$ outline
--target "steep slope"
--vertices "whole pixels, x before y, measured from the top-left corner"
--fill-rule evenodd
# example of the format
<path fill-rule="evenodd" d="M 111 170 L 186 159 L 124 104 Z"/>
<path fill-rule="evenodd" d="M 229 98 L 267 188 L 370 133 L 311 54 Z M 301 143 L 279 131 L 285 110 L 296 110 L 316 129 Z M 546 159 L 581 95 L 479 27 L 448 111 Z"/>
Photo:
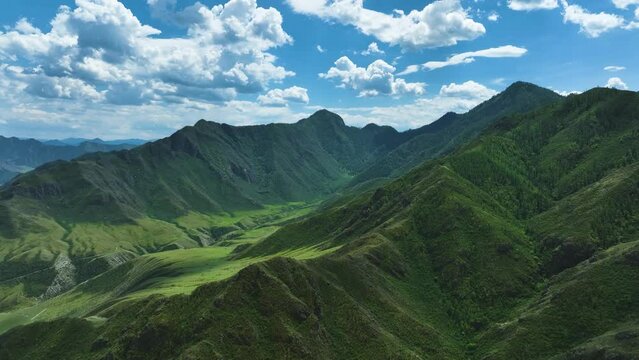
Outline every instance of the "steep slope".
<path fill-rule="evenodd" d="M 639 112 L 639 93 L 597 88 L 528 113 L 503 117 L 471 142 L 443 158 L 430 161 L 378 189 L 337 202 L 319 212 L 282 228 L 255 245 L 238 247 L 231 258 L 248 262 L 305 249 L 328 252 L 312 260 L 300 261 L 277 258 L 251 265 L 230 279 L 203 286 L 191 294 L 122 302 L 81 314 L 90 320 L 66 319 L 20 327 L 0 336 L 0 355 L 18 358 L 45 358 L 69 354 L 69 358 L 269 358 L 461 358 L 494 359 L 599 358 L 604 355 L 630 359 L 637 351 L 635 332 L 639 307 L 637 253 L 638 209 L 634 206 L 637 187 Z M 32 337 L 44 339 L 30 347 Z M 72 336 L 82 332 L 81 342 Z"/>
<path fill-rule="evenodd" d="M 350 185 L 354 186 L 374 179 L 399 176 L 426 160 L 435 158 L 451 152 L 457 147 L 474 138 L 482 131 L 493 124 L 498 119 L 507 115 L 526 112 L 559 101 L 562 97 L 554 92 L 529 83 L 521 82 L 516 82 L 499 94 L 464 114 L 449 113 L 433 123 L 404 134 L 412 137 L 386 155 L 375 162 L 368 168 L 353 179 Z"/>
<path fill-rule="evenodd" d="M 147 213 L 155 217 L 175 217 L 189 210 L 202 211 L 214 211 L 255 208 L 267 203 L 314 199 L 331 192 L 378 155 L 388 151 L 388 144 L 398 133 L 390 128 L 370 128 L 360 129 L 347 127 L 337 115 L 321 110 L 308 119 L 292 125 L 276 124 L 261 126 L 236 127 L 203 121 L 179 131 L 170 137 L 129 151 L 85 156 L 74 161 L 49 164 L 17 179 L 2 191 L 3 198 L 23 198 L 43 204 L 70 219 L 100 220 L 107 217 L 121 220 Z"/>
<path fill-rule="evenodd" d="M 631 359 L 638 350 L 631 330 L 637 320 L 639 268 L 635 265 L 639 211 L 636 206 L 638 151 L 635 135 L 639 129 L 639 94 L 607 89 L 594 89 L 540 110 L 500 120 L 478 139 L 450 156 L 424 165 L 384 187 L 285 228 L 247 250 L 240 256 L 254 256 L 287 248 L 315 246 L 320 248 L 360 242 L 370 261 L 384 268 L 387 263 L 363 240 L 380 233 L 403 256 L 404 274 L 418 273 L 413 264 L 427 264 L 438 288 L 446 298 L 444 312 L 457 324 L 469 343 L 468 354 L 480 359 L 541 358 L 599 358 L 607 354 Z"/>
<path fill-rule="evenodd" d="M 183 129 L 170 137 L 126 151 L 90 154 L 70 161 L 52 162 L 19 177 L 0 190 L 0 285 L 9 280 L 9 293 L 14 293 L 19 286 L 28 297 L 58 293 L 108 267 L 105 263 L 84 274 L 81 270 L 91 259 L 103 257 L 127 258 L 145 253 L 177 248 L 205 246 L 217 240 L 217 233 L 231 231 L 219 226 L 210 215 L 262 209 L 265 205 L 322 199 L 329 195 L 369 163 L 395 146 L 398 133 L 390 127 L 369 127 L 362 129 L 346 126 L 340 117 L 327 111 L 321 111 L 295 124 L 274 124 L 259 126 L 236 127 L 204 121 Z"/>
<path fill-rule="evenodd" d="M 132 148 L 136 145 L 124 144 L 110 144 L 86 141 L 73 145 L 69 145 L 63 144 L 59 146 L 48 144 L 32 139 L 28 139 L 8 138 L 0 136 L 0 184 L 7 182 L 12 178 L 20 174 L 33 169 L 45 163 L 57 160 L 69 160 L 91 152 L 106 152 Z"/>

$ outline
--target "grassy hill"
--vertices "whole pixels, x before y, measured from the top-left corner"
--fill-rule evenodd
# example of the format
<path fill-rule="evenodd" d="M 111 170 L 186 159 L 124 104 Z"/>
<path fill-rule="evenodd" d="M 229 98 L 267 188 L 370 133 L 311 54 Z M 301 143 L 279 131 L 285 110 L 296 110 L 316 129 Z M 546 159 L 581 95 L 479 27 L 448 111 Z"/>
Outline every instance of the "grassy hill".
<path fill-rule="evenodd" d="M 445 156 L 428 161 L 396 179 L 365 193 L 348 195 L 296 220 L 284 215 L 274 228 L 268 220 L 237 238 L 228 238 L 227 246 L 149 254 L 116 267 L 59 296 L 12 315 L 28 319 L 51 320 L 14 328 L 0 337 L 0 356 L 21 359 L 69 358 L 140 359 L 268 358 L 529 359 L 634 359 L 639 352 L 638 333 L 639 286 L 637 187 L 639 115 L 639 93 L 606 89 L 597 89 L 562 99 L 525 113 L 499 116 L 478 136 Z M 181 224 L 210 223 L 203 215 L 193 212 L 181 217 Z M 352 169 L 366 169 L 366 161 L 347 159 Z"/>
<path fill-rule="evenodd" d="M 329 198 L 335 199 L 354 178 L 403 144 L 426 134 L 434 135 L 450 149 L 469 135 L 458 135 L 466 128 L 456 123 L 451 125 L 447 117 L 424 128 L 400 133 L 389 127 L 369 125 L 361 129 L 347 126 L 338 115 L 323 110 L 294 124 L 278 124 L 238 127 L 204 121 L 183 129 L 169 137 L 125 151 L 91 154 L 68 161 L 51 162 L 19 177 L 0 190 L 0 300 L 0 311 L 30 303 L 36 298 L 53 296 L 118 264 L 140 255 L 181 248 L 191 248 L 211 245 L 236 227 L 245 217 L 244 213 L 273 208 L 277 217 L 279 207 L 296 202 L 312 203 Z M 478 107 L 505 113 L 522 111 L 535 104 L 556 100 L 556 94 L 532 85 L 519 83 Z M 476 130 L 490 125 L 498 116 L 482 117 L 490 111 L 478 111 L 474 116 L 459 115 L 466 122 L 473 120 L 472 128 Z M 415 153 L 401 168 L 406 172 L 419 156 L 432 156 Z M 356 193 L 372 185 L 367 181 L 360 189 L 352 188 L 345 193 Z M 229 224 L 219 219 L 225 214 L 235 219 Z M 422 145 L 434 140 L 423 138 Z M 59 150 L 67 147 L 53 146 Z"/>
<path fill-rule="evenodd" d="M 67 290 L 72 286 L 135 256 L 166 250 L 207 246 L 242 226 L 241 221 L 257 212 L 266 212 L 277 218 L 282 208 L 296 202 L 310 203 L 329 196 L 373 160 L 396 146 L 399 133 L 390 127 L 371 126 L 361 129 L 346 126 L 340 117 L 327 111 L 321 111 L 297 123 L 238 127 L 204 121 L 183 129 L 167 138 L 126 151 L 90 154 L 70 161 L 51 162 L 17 178 L 0 190 L 0 310 L 42 296 L 48 297 Z M 229 224 L 224 217 L 233 219 Z"/>

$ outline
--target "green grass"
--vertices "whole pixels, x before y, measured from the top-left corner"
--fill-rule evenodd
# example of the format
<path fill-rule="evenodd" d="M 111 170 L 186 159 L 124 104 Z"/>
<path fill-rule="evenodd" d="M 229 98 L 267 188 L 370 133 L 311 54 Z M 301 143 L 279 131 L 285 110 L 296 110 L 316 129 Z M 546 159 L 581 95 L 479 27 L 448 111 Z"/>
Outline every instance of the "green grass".
<path fill-rule="evenodd" d="M 88 235 L 113 236 L 111 247 L 99 249 L 102 253 L 125 250 L 124 246 L 134 246 L 135 242 L 125 243 L 121 239 L 135 240 L 138 236 L 143 242 L 147 237 L 141 235 L 146 221 L 150 230 L 156 232 L 166 228 L 182 230 L 229 226 L 239 224 L 243 227 L 236 236 L 215 246 L 163 251 L 140 256 L 126 264 L 97 276 L 67 293 L 46 301 L 38 301 L 35 305 L 19 308 L 11 312 L 0 313 L 0 334 L 13 327 L 39 320 L 51 320 L 66 316 L 84 316 L 104 306 L 110 306 L 119 302 L 140 299 L 153 294 L 164 295 L 187 294 L 199 286 L 214 281 L 224 280 L 234 275 L 246 266 L 278 256 L 285 256 L 298 259 L 307 259 L 317 257 L 335 250 L 335 248 L 327 249 L 309 248 L 286 251 L 261 257 L 238 259 L 230 259 L 238 245 L 253 244 L 274 233 L 284 224 L 307 215 L 315 208 L 317 204 L 297 203 L 280 205 L 270 205 L 263 209 L 230 213 L 209 215 L 192 213 L 175 221 L 180 227 L 172 227 L 170 223 L 162 222 L 160 227 L 152 227 L 156 220 L 143 220 L 136 225 L 107 226 L 103 225 L 79 226 L 75 228 L 84 231 L 96 230 Z M 19 289 L 5 289 L 6 297 L 23 295 Z M 80 230 L 75 230 L 74 236 L 82 237 Z M 109 242 L 98 242 L 105 245 Z"/>
<path fill-rule="evenodd" d="M 637 184 L 639 102 L 636 93 L 597 88 L 530 113 L 504 117 L 481 136 L 447 156 L 424 163 L 403 176 L 377 188 L 324 204 L 318 212 L 306 213 L 306 209 L 265 209 L 248 213 L 219 213 L 214 216 L 190 213 L 170 223 L 193 239 L 208 234 L 219 240 L 217 247 L 181 249 L 146 254 L 94 278 L 61 296 L 6 315 L 9 322 L 65 318 L 18 327 L 0 336 L 0 356 L 30 359 L 104 357 L 118 359 L 177 358 L 299 358 L 496 359 L 598 358 L 636 353 L 631 334 L 619 334 L 633 329 L 639 317 L 639 262 Z M 32 338 L 44 339 L 31 346 Z"/>

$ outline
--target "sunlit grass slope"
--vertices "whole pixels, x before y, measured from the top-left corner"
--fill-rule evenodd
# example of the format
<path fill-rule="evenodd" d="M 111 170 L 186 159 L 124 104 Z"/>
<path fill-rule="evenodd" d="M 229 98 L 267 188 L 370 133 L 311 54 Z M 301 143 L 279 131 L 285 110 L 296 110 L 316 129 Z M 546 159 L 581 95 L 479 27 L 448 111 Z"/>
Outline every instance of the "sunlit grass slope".
<path fill-rule="evenodd" d="M 67 318 L 17 327 L 0 336 L 0 357 L 23 359 L 69 358 L 128 359 L 292 358 L 317 359 L 598 359 L 604 357 L 631 359 L 637 351 L 636 334 L 639 304 L 638 221 L 636 168 L 639 161 L 639 93 L 606 89 L 594 89 L 528 113 L 502 117 L 478 137 L 444 157 L 424 163 L 403 176 L 365 193 L 353 194 L 283 226 L 256 242 L 227 238 L 234 250 L 210 250 L 183 259 L 188 249 L 143 256 L 114 269 L 123 273 L 93 278 L 77 295 L 112 294 L 119 283 L 126 289 L 106 301 L 79 300 L 80 304 L 97 303 Z M 191 289 L 207 277 L 216 281 Z M 202 221 L 196 215 L 183 221 Z"/>

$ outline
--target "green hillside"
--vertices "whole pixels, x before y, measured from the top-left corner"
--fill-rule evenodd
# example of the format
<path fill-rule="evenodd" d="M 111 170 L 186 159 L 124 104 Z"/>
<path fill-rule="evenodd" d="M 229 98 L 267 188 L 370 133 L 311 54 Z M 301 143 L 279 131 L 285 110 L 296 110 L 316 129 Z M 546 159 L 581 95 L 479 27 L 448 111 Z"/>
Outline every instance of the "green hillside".
<path fill-rule="evenodd" d="M 554 92 L 529 83 L 521 82 L 516 82 L 501 93 L 464 114 L 448 113 L 434 123 L 406 133 L 412 137 L 393 150 L 376 161 L 352 180 L 351 186 L 380 178 L 395 177 L 402 175 L 412 168 L 429 159 L 436 158 L 451 152 L 459 146 L 472 139 L 498 119 L 507 115 L 527 112 L 546 105 L 559 101 L 562 97 Z"/>
<path fill-rule="evenodd" d="M 273 208 L 276 218 L 281 207 L 294 202 L 313 203 L 330 198 L 336 201 L 341 193 L 352 194 L 371 186 L 371 181 L 358 188 L 344 189 L 357 176 L 395 149 L 427 133 L 434 134 L 449 150 L 467 136 L 461 135 L 465 128 L 459 124 L 450 127 L 447 117 L 423 128 L 400 133 L 389 127 L 369 125 L 361 129 L 347 126 L 338 115 L 323 110 L 294 124 L 277 124 L 237 127 L 201 120 L 194 126 L 184 128 L 167 138 L 126 151 L 91 154 L 69 161 L 52 162 L 19 177 L 0 190 L 0 312 L 31 303 L 41 296 L 47 298 L 68 290 L 75 285 L 136 256 L 168 250 L 208 246 L 219 241 L 220 237 L 233 232 L 244 218 L 254 216 L 253 212 L 269 213 Z M 556 94 L 529 84 L 518 83 L 478 107 L 501 113 L 523 111 L 534 104 L 556 100 Z M 490 125 L 498 116 L 482 116 L 491 112 L 482 110 L 472 115 L 474 131 Z M 413 164 L 419 156 L 427 158 L 432 155 L 416 154 L 405 158 Z M 404 163 L 397 171 L 408 171 L 412 164 Z M 230 223 L 220 219 L 225 216 L 232 218 Z"/>
<path fill-rule="evenodd" d="M 273 124 L 261 126 L 236 127 L 203 121 L 179 131 L 170 137 L 127 151 L 91 154 L 73 160 L 50 163 L 19 177 L 0 190 L 0 282 L 6 289 L 0 291 L 0 297 L 27 298 L 58 293 L 132 257 L 150 252 L 206 246 L 216 242 L 220 236 L 232 231 L 248 212 L 270 212 L 270 205 L 284 206 L 292 202 L 312 202 L 330 195 L 370 162 L 396 145 L 399 133 L 388 127 L 368 127 L 361 129 L 346 126 L 340 117 L 327 111 L 321 111 L 295 124 Z M 225 215 L 235 219 L 228 224 L 219 219 Z"/>
<path fill-rule="evenodd" d="M 300 358 L 317 359 L 385 358 L 400 359 L 635 359 L 639 353 L 639 211 L 637 199 L 639 179 L 639 93 L 597 88 L 583 94 L 552 100 L 527 113 L 496 115 L 479 136 L 465 142 L 445 156 L 429 160 L 392 181 L 362 194 L 353 193 L 323 205 L 314 213 L 302 204 L 240 212 L 226 223 L 222 241 L 213 247 L 187 250 L 176 249 L 138 257 L 89 280 L 57 297 L 0 315 L 0 324 L 26 324 L 0 335 L 0 357 L 22 359 L 154 359 Z M 334 137 L 317 136 L 319 143 L 331 143 L 330 159 L 352 174 L 369 169 L 376 156 L 351 157 L 346 149 L 364 148 L 375 136 L 352 142 L 336 142 Z M 174 225 L 182 231 L 224 221 L 190 206 Z M 251 203 L 273 199 L 281 201 L 307 200 L 299 189 L 300 198 L 287 197 L 273 188 L 272 193 L 241 197 Z M 383 132 L 386 153 L 391 154 L 402 147 L 392 131 L 369 127 L 367 131 Z M 152 206 L 142 201 L 128 203 L 124 216 L 148 210 Z M 530 94 L 546 93 L 531 85 L 517 84 L 509 90 Z M 20 224 L 10 221 L 2 227 L 6 238 L 20 231 Z M 85 227 L 72 244 L 81 244 L 94 230 Z M 16 211 L 13 201 L 24 194 L 6 198 L 4 212 Z M 161 216 L 174 216 L 170 210 L 144 221 L 167 223 Z M 21 204 L 30 211 L 48 197 Z M 321 122 L 322 128 L 340 128 L 339 122 Z M 310 119 L 296 124 L 302 128 L 316 126 Z M 539 103 L 522 95 L 515 103 Z M 158 224 L 136 225 L 158 232 Z M 344 176 L 334 178 L 341 186 L 351 179 Z M 220 125 L 199 122 L 197 127 Z M 136 242 L 148 241 L 143 234 Z"/>

